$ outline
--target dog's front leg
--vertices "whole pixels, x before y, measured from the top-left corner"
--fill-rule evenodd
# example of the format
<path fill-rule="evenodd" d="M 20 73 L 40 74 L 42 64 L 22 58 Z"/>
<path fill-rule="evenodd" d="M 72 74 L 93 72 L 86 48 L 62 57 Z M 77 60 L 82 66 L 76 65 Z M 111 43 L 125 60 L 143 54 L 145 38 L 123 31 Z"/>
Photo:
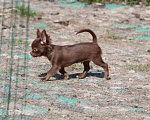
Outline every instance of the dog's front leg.
<path fill-rule="evenodd" d="M 60 69 L 57 65 L 53 65 L 52 67 L 48 72 L 46 76 L 47 77 L 42 78 L 41 81 L 45 81 L 49 80 L 49 78 L 53 76 L 55 73 L 56 75 L 56 72 Z"/>

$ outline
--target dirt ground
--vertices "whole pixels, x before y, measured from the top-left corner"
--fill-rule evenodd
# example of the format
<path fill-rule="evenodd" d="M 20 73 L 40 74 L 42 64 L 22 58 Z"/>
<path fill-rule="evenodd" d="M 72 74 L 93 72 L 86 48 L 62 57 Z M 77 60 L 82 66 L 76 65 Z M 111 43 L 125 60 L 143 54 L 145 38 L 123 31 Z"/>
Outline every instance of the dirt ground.
<path fill-rule="evenodd" d="M 76 35 L 76 31 L 84 28 L 88 28 L 94 31 L 98 38 L 98 43 L 103 52 L 102 56 L 104 60 L 109 65 L 110 77 L 109 81 L 104 79 L 104 73 L 103 69 L 91 62 L 91 69 L 84 79 L 78 79 L 75 77 L 83 71 L 83 65 L 79 63 L 66 68 L 66 70 L 70 75 L 68 80 L 63 80 L 63 76 L 59 73 L 54 76 L 48 82 L 40 82 L 40 78 L 44 76 L 51 66 L 50 62 L 45 57 L 36 58 L 28 57 L 27 69 L 26 73 L 27 75 L 27 79 L 18 82 L 17 88 L 18 92 L 17 93 L 16 108 L 14 111 L 14 103 L 15 93 L 12 92 L 10 104 L 10 112 L 9 110 L 10 119 L 15 113 L 15 119 L 21 120 L 20 114 L 24 117 L 21 119 L 33 120 L 150 120 L 150 16 L 150 8 L 141 8 L 138 6 L 133 7 L 127 6 L 121 6 L 114 4 L 108 4 L 105 6 L 98 4 L 89 5 L 76 2 L 71 2 L 67 3 L 63 2 L 53 2 L 32 0 L 30 4 L 31 9 L 34 10 L 39 14 L 34 17 L 30 17 L 29 26 L 29 46 L 27 50 L 28 56 L 31 49 L 30 45 L 36 37 L 36 31 L 38 27 L 41 30 L 45 29 L 50 36 L 53 44 L 60 45 L 70 45 L 82 42 L 89 42 L 93 40 L 89 33 L 83 33 Z M 13 78 L 11 91 L 15 90 L 16 80 L 14 76 Z M 1 61 L 8 58 L 7 52 L 6 54 L 2 54 Z M 1 104 L 0 113 L 4 106 L 1 98 Z M 19 70 L 19 80 L 23 76 Z M 5 83 L 1 81 L 1 89 Z M 2 70 L 5 69 L 1 62 Z M 14 47 L 15 50 L 20 48 Z M 23 60 L 19 62 L 23 64 Z M 64 24 L 60 23 L 62 20 Z M 20 69 L 24 67 L 21 65 Z M 16 60 L 18 57 L 16 54 Z M 16 64 L 14 66 L 15 69 Z M 14 71 L 13 75 L 15 75 Z"/>

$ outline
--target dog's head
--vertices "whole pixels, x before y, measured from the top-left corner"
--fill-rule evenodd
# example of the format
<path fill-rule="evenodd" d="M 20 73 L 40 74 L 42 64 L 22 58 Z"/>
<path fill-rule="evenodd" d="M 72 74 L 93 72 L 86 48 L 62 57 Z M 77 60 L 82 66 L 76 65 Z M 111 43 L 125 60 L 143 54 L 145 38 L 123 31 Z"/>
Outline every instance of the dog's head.
<path fill-rule="evenodd" d="M 32 46 L 32 51 L 29 53 L 34 57 L 47 56 L 47 52 L 50 48 L 51 50 L 51 40 L 49 36 L 47 34 L 45 30 L 44 29 L 41 33 L 39 29 L 37 29 L 37 37 L 32 43 L 31 48 Z"/>

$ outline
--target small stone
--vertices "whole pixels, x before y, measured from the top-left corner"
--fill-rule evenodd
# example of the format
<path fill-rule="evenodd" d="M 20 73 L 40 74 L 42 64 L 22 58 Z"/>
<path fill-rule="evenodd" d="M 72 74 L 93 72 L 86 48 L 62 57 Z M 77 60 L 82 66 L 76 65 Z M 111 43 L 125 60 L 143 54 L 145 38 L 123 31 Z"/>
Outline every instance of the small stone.
<path fill-rule="evenodd" d="M 20 74 L 22 78 L 23 76 L 24 78 L 25 74 Z"/>
<path fill-rule="evenodd" d="M 73 95 L 73 98 L 77 98 L 77 95 Z"/>
<path fill-rule="evenodd" d="M 149 83 L 143 83 L 144 87 L 146 85 L 149 85 Z"/>
<path fill-rule="evenodd" d="M 138 108 L 137 104 L 136 106 L 135 104 L 134 108 Z"/>
<path fill-rule="evenodd" d="M 142 89 L 142 87 L 140 86 L 138 86 L 137 89 Z"/>
<path fill-rule="evenodd" d="M 69 21 L 55 21 L 53 22 L 61 25 L 68 26 L 69 25 Z"/>
<path fill-rule="evenodd" d="M 67 117 L 65 116 L 67 115 L 62 115 L 63 118 Z"/>
<path fill-rule="evenodd" d="M 21 24 L 20 25 L 21 28 L 25 28 L 25 25 Z"/>
<path fill-rule="evenodd" d="M 121 60 L 122 62 L 126 62 L 126 60 Z"/>
<path fill-rule="evenodd" d="M 59 12 L 55 12 L 57 13 L 51 13 L 51 15 L 59 15 Z"/>
<path fill-rule="evenodd" d="M 95 4 L 95 8 L 105 8 L 105 4 L 97 3 Z"/>
<path fill-rule="evenodd" d="M 41 20 L 43 18 L 40 16 L 36 19 Z"/>
<path fill-rule="evenodd" d="M 129 73 L 135 73 L 135 71 L 134 70 L 130 70 Z"/>

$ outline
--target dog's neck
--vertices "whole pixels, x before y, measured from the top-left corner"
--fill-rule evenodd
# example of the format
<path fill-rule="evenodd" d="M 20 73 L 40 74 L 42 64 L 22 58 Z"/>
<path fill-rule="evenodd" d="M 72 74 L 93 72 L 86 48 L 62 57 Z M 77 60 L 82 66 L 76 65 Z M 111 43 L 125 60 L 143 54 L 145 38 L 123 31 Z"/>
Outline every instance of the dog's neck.
<path fill-rule="evenodd" d="M 47 45 L 44 56 L 48 58 L 50 61 L 51 59 L 51 57 L 54 49 L 56 45 L 50 44 L 52 45 Z"/>

